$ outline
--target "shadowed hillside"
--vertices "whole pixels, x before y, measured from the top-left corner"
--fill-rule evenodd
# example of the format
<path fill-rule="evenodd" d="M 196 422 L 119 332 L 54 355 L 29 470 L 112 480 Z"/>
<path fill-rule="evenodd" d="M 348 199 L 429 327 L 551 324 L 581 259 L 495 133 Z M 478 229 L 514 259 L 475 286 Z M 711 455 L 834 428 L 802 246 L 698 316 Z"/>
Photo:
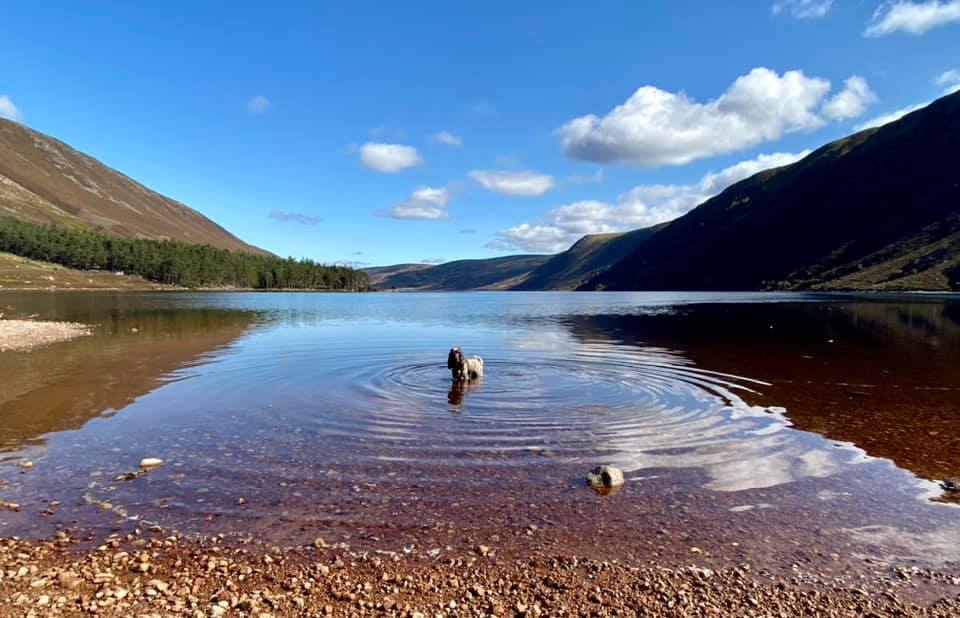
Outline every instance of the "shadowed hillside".
<path fill-rule="evenodd" d="M 0 216 L 11 216 L 32 222 L 103 231 L 125 237 L 175 240 L 192 244 L 208 244 L 218 248 L 263 254 L 267 252 L 241 241 L 223 228 L 189 207 L 149 189 L 117 171 L 51 137 L 14 122 L 0 119 Z"/>
<path fill-rule="evenodd" d="M 536 270 L 523 282 L 514 288 L 520 290 L 570 290 L 575 289 L 591 278 L 617 262 L 636 249 L 664 226 L 660 225 L 618 234 L 600 234 L 584 236 L 566 251 L 554 256 Z"/>
<path fill-rule="evenodd" d="M 924 289 L 960 289 L 957 275 L 960 255 L 960 93 L 947 96 L 882 128 L 866 130 L 826 145 L 795 164 L 763 172 L 734 185 L 681 218 L 674 221 L 609 270 L 593 278 L 582 289 L 651 290 L 742 290 L 771 288 Z"/>

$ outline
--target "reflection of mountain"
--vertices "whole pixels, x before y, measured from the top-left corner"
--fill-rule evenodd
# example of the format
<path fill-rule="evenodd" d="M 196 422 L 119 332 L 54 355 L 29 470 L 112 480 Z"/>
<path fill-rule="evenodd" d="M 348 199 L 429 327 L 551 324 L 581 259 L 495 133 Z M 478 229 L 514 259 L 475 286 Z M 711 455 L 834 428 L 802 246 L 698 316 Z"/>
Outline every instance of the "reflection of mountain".
<path fill-rule="evenodd" d="M 683 351 L 698 367 L 768 381 L 772 385 L 756 387 L 757 394 L 740 394 L 751 404 L 785 407 L 787 416 L 796 428 L 816 432 L 830 439 L 852 442 L 872 456 L 886 458 L 924 478 L 960 477 L 960 432 L 956 431 L 960 409 L 960 303 L 943 301 L 867 302 L 860 300 L 850 303 L 781 303 L 738 305 L 701 305 L 685 307 L 670 315 L 574 316 L 563 322 L 581 340 L 664 346 Z"/>
<path fill-rule="evenodd" d="M 250 327 L 256 315 L 249 312 L 190 309 L 161 311 L 149 310 L 118 312 L 100 319 L 93 336 L 24 354 L 0 354 L 0 375 L 17 377 L 0 381 L 0 450 L 17 449 L 26 444 L 41 442 L 48 432 L 77 429 L 93 418 L 123 408 L 137 398 L 161 385 L 169 374 L 236 340 Z"/>

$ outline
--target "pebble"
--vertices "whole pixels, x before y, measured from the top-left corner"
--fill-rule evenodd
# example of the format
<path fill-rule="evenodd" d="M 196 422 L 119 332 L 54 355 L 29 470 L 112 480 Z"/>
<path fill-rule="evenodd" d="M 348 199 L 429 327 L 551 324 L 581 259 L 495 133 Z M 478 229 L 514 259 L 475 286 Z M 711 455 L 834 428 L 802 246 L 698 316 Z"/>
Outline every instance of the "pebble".
<path fill-rule="evenodd" d="M 593 487 L 598 487 L 611 488 L 618 487 L 624 484 L 624 476 L 622 470 L 612 465 L 604 465 L 596 467 L 588 473 L 586 478 L 589 485 Z"/>
<path fill-rule="evenodd" d="M 139 466 L 142 468 L 149 468 L 159 466 L 163 464 L 165 460 L 158 458 L 143 458 L 140 462 Z"/>

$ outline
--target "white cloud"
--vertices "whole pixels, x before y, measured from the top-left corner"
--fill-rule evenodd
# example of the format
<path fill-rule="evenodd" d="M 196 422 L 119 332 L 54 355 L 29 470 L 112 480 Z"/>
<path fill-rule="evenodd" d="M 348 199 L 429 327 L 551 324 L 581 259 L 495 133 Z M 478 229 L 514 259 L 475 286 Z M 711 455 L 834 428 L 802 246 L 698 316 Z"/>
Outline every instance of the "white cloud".
<path fill-rule="evenodd" d="M 841 120 L 861 116 L 868 106 L 877 100 L 876 94 L 872 91 L 864 78 L 854 75 L 846 80 L 844 89 L 833 96 L 823 106 L 823 113 L 826 117 L 836 120 Z"/>
<path fill-rule="evenodd" d="M 554 187 L 556 183 L 552 176 L 528 170 L 522 171 L 474 170 L 468 174 L 484 188 L 490 191 L 508 195 L 527 197 L 541 196 Z"/>
<path fill-rule="evenodd" d="M 247 102 L 246 105 L 247 110 L 252 113 L 264 113 L 271 106 L 271 102 L 267 97 L 260 95 L 251 97 Z"/>
<path fill-rule="evenodd" d="M 450 218 L 446 208 L 450 198 L 450 192 L 448 188 L 438 188 L 426 186 L 420 186 L 414 190 L 407 200 L 396 205 L 389 210 L 387 214 L 390 218 L 409 220 L 438 220 Z"/>
<path fill-rule="evenodd" d="M 598 169 L 597 171 L 591 174 L 574 174 L 569 176 L 565 179 L 567 183 L 576 185 L 587 184 L 598 184 L 603 182 L 604 177 L 604 173 L 602 169 Z"/>
<path fill-rule="evenodd" d="M 903 108 L 870 119 L 856 126 L 855 129 L 859 131 L 870 128 L 878 127 L 898 120 L 904 116 L 927 106 L 930 102 L 928 101 Z"/>
<path fill-rule="evenodd" d="M 360 160 L 363 165 L 374 170 L 385 173 L 393 173 L 422 164 L 423 160 L 414 147 L 405 145 L 370 142 L 366 142 L 360 148 Z"/>
<path fill-rule="evenodd" d="M 429 137 L 431 142 L 451 146 L 458 147 L 463 145 L 463 141 L 462 138 L 447 131 L 443 130 Z"/>
<path fill-rule="evenodd" d="M 496 107 L 492 103 L 485 101 L 480 101 L 471 105 L 469 109 L 471 112 L 477 115 L 488 115 L 492 114 L 496 112 Z"/>
<path fill-rule="evenodd" d="M 960 69 L 952 69 L 944 72 L 934 79 L 934 83 L 937 85 L 944 86 L 944 94 L 950 94 L 954 92 L 960 91 Z"/>
<path fill-rule="evenodd" d="M 308 226 L 314 226 L 323 221 L 321 217 L 307 215 L 302 213 L 292 212 L 286 212 L 276 209 L 270 212 L 269 217 L 271 219 L 283 222 L 294 222 Z"/>
<path fill-rule="evenodd" d="M 20 111 L 10 98 L 6 95 L 0 95 L 0 118 L 16 121 L 21 120 L 22 116 Z"/>
<path fill-rule="evenodd" d="M 864 33 L 865 36 L 872 37 L 887 35 L 898 31 L 902 31 L 916 35 L 921 35 L 931 29 L 954 22 L 960 21 L 960 0 L 929 0 L 921 2 L 904 1 L 888 2 L 880 5 L 874 13 L 871 21 Z"/>
<path fill-rule="evenodd" d="M 623 104 L 618 106 L 602 117 L 592 114 L 573 119 L 558 130 L 568 157 L 601 163 L 629 162 L 646 167 L 684 164 L 694 160 L 735 151 L 780 138 L 784 133 L 813 130 L 827 123 L 821 108 L 830 89 L 830 82 L 823 78 L 806 76 L 800 71 L 788 71 L 780 75 L 769 69 L 760 67 L 739 78 L 717 98 L 703 103 L 692 100 L 683 92 L 668 92 L 652 86 L 641 87 Z"/>
<path fill-rule="evenodd" d="M 773 14 L 779 14 L 787 11 L 793 17 L 801 19 L 810 19 L 824 17 L 829 11 L 834 0 L 778 0 L 773 3 L 771 10 Z"/>
<path fill-rule="evenodd" d="M 421 263 L 424 264 L 436 265 L 444 263 L 446 260 L 443 258 L 429 258 L 421 260 Z"/>
<path fill-rule="evenodd" d="M 798 153 L 777 153 L 760 155 L 754 159 L 742 161 L 715 173 L 709 171 L 697 184 L 683 185 L 641 185 L 619 196 L 616 204 L 593 200 L 585 200 L 562 206 L 548 212 L 543 220 L 533 223 L 524 223 L 499 232 L 494 240 L 487 244 L 488 248 L 499 250 L 547 252 L 563 251 L 585 234 L 616 232 L 646 227 L 677 218 L 729 186 L 762 170 L 790 164 L 807 155 L 809 150 Z"/>

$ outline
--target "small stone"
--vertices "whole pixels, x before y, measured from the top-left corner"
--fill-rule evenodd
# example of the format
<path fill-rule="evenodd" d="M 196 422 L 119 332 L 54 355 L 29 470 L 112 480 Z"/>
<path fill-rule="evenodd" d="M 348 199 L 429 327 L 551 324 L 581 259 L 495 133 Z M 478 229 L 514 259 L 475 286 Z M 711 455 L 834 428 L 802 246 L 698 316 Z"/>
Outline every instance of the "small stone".
<path fill-rule="evenodd" d="M 694 546 L 690 548 L 690 550 L 691 552 L 700 554 L 704 552 L 703 551 L 701 548 Z"/>
<path fill-rule="evenodd" d="M 29 460 L 26 460 L 19 462 L 19 467 L 24 470 L 29 469 L 33 467 L 33 462 Z"/>
<path fill-rule="evenodd" d="M 486 556 L 491 550 L 491 548 L 487 546 L 483 545 L 478 545 L 476 549 L 477 553 L 481 555 Z"/>
<path fill-rule="evenodd" d="M 236 500 L 236 505 L 241 506 L 245 504 L 246 504 L 246 502 L 245 498 L 241 497 Z"/>
<path fill-rule="evenodd" d="M 591 487 L 611 489 L 624 485 L 624 476 L 621 470 L 611 465 L 603 465 L 596 467 L 588 473 L 586 478 L 587 482 Z"/>
<path fill-rule="evenodd" d="M 164 460 L 157 458 L 148 458 L 150 457 L 141 459 L 139 466 L 142 468 L 150 468 L 159 466 L 163 464 Z"/>
<path fill-rule="evenodd" d="M 313 542 L 313 546 L 318 549 L 324 548 L 327 547 L 327 546 L 323 538 L 317 537 Z"/>

